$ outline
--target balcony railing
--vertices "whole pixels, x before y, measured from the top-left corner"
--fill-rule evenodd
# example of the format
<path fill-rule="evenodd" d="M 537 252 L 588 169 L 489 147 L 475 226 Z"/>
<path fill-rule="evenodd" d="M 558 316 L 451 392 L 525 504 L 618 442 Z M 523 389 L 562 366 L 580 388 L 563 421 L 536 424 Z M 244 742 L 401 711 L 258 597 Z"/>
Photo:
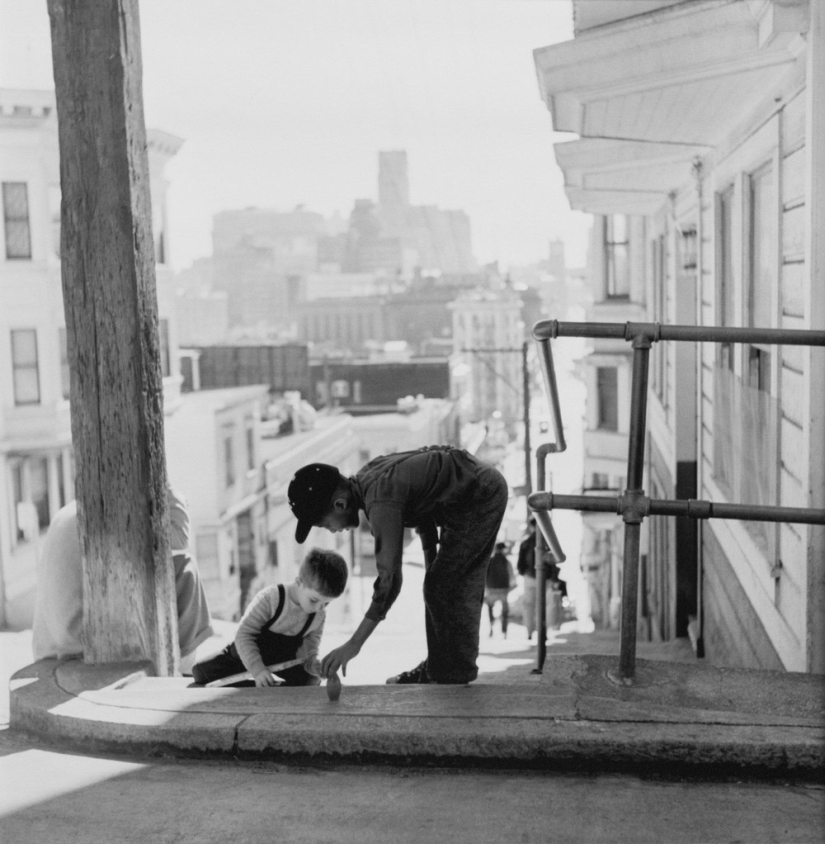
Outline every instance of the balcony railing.
<path fill-rule="evenodd" d="M 544 320 L 534 325 L 533 336 L 536 341 L 552 418 L 555 441 L 537 449 L 539 490 L 543 489 L 547 455 L 566 449 L 550 341 L 558 337 L 607 338 L 624 339 L 632 345 L 633 359 L 626 490 L 622 494 L 591 496 L 556 495 L 545 491 L 534 492 L 528 499 L 554 562 L 562 562 L 565 558 L 554 531 L 549 513 L 554 509 L 611 512 L 621 515 L 625 524 L 624 541 L 620 650 L 618 670 L 609 674 L 616 683 L 630 684 L 634 681 L 641 525 L 646 517 L 653 515 L 745 520 L 754 523 L 790 522 L 825 525 L 825 510 L 776 506 L 754 501 L 753 485 L 765 483 L 757 459 L 726 467 L 731 479 L 740 478 L 734 485 L 748 500 L 744 503 L 717 503 L 699 500 L 652 499 L 645 495 L 642 485 L 643 478 L 650 348 L 653 343 L 665 341 L 707 342 L 730 344 L 825 346 L 825 331 L 661 325 L 657 323 L 561 323 L 555 320 Z M 755 396 L 739 385 L 737 395 L 730 396 L 721 406 L 730 413 L 735 406 L 750 419 L 749 423 L 742 422 L 736 436 L 758 437 L 760 450 L 770 436 L 771 423 L 762 419 L 764 396 Z M 546 635 L 544 597 L 545 569 L 538 539 L 536 556 L 538 636 L 537 671 L 541 671 L 546 654 L 544 640 Z"/>

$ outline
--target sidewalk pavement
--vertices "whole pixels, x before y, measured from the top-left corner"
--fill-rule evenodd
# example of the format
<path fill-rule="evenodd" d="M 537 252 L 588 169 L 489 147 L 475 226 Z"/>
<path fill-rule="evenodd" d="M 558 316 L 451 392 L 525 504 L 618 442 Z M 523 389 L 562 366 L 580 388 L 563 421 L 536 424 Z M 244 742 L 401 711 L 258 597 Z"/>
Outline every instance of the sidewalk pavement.
<path fill-rule="evenodd" d="M 687 640 L 637 644 L 637 683 L 629 687 L 614 685 L 607 673 L 618 668 L 619 632 L 594 630 L 573 621 L 548 634 L 547 659 L 541 674 L 535 674 L 537 645 L 527 640 L 525 627 L 512 622 L 504 639 L 496 620 L 492 637 L 487 619 L 482 619 L 478 680 L 467 686 L 385 686 L 386 677 L 417 664 L 426 654 L 421 566 L 405 565 L 405 587 L 392 611 L 348 669 L 340 699 L 331 703 L 324 688 L 209 689 L 192 686 L 190 678 L 153 678 L 147 664 L 88 666 L 79 660 L 31 662 L 30 631 L 0 633 L 0 683 L 10 689 L 11 728 L 87 751 L 161 752 L 182 756 L 342 762 L 382 762 L 606 772 L 662 771 L 671 774 L 820 778 L 825 758 L 825 676 L 723 668 L 696 660 Z M 330 605 L 322 652 L 342 644 L 360 620 L 371 596 L 371 583 L 355 579 L 345 598 Z M 234 635 L 234 625 L 218 621 L 217 632 L 226 640 Z M 4 721 L 5 698 L 0 695 L 0 727 Z"/>
<path fill-rule="evenodd" d="M 635 685 L 616 686 L 607 676 L 617 665 L 617 636 L 613 633 L 582 634 L 566 630 L 553 634 L 542 674 L 531 674 L 536 648 L 524 640 L 490 639 L 480 662 L 487 667 L 476 682 L 466 686 L 345 685 L 339 702 L 330 702 L 324 688 L 209 689 L 192 686 L 190 678 L 152 678 L 147 664 L 88 666 L 78 660 L 45 660 L 17 671 L 10 682 L 11 728 L 88 750 L 172 753 L 176 755 L 353 763 L 378 762 L 580 771 L 663 772 L 673 775 L 821 778 L 825 750 L 825 678 L 817 675 L 721 668 L 694 661 L 682 641 L 659 646 L 640 643 Z M 609 650 L 609 655 L 581 651 Z"/>

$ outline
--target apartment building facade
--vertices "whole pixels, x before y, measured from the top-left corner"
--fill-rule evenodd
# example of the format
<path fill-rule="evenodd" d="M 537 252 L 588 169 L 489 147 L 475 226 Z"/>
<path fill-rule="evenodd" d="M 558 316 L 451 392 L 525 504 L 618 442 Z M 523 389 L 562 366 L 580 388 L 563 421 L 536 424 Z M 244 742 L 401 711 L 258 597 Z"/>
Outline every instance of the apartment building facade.
<path fill-rule="evenodd" d="M 520 295 L 507 286 L 497 290 L 478 289 L 463 292 L 448 306 L 452 313 L 453 356 L 451 360 L 451 382 L 454 398 L 464 420 L 485 421 L 496 415 L 508 427 L 524 418 L 522 349 L 525 337 L 525 327 L 522 317 L 523 304 Z"/>
<path fill-rule="evenodd" d="M 56 111 L 53 91 L 0 89 L 0 177 L 3 224 L 0 230 L 0 626 L 25 627 L 31 624 L 40 540 L 55 512 L 74 497 L 74 474 L 69 404 L 70 385 L 60 267 L 60 185 Z M 168 253 L 164 167 L 180 146 L 181 140 L 164 132 L 150 130 L 148 136 L 165 402 L 172 407 L 179 393 L 170 273 L 165 261 Z"/>

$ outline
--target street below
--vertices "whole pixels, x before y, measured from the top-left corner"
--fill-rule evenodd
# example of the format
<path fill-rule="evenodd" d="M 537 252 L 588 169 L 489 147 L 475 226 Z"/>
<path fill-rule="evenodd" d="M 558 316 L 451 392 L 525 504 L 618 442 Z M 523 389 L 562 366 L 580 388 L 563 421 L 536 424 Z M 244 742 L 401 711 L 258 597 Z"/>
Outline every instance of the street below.
<path fill-rule="evenodd" d="M 810 782 L 677 779 L 626 774 L 541 772 L 512 769 L 445 768 L 387 765 L 288 764 L 230 758 L 183 759 L 168 755 L 81 753 L 76 747 L 58 746 L 8 729 L 8 675 L 31 660 L 28 633 L 0 633 L 3 688 L 0 734 L 0 843 L 37 844 L 47 840 L 65 844 L 134 844 L 196 841 L 200 844 L 223 844 L 227 841 L 308 843 L 415 844 L 447 841 L 472 844 L 559 842 L 604 844 L 761 842 L 819 842 L 825 832 L 825 787 Z M 349 672 L 341 696 L 352 683 L 371 683 L 422 655 L 423 638 L 403 628 L 415 620 L 420 593 L 420 569 L 410 564 L 400 613 L 372 638 Z M 506 640 L 496 627 L 491 637 L 483 621 L 479 664 L 487 682 L 498 671 L 530 673 L 535 661 L 535 643 L 528 642 L 522 625 L 512 624 Z M 548 652 L 615 651 L 618 639 L 608 634 L 580 632 L 572 622 L 553 634 Z M 329 646 L 345 635 L 342 617 L 330 632 Z M 683 660 L 689 655 L 669 647 L 656 656 Z"/>
<path fill-rule="evenodd" d="M 9 730 L 8 677 L 31 662 L 31 631 L 0 632 L 0 838 L 1 844 L 68 844 L 154 842 L 256 842 L 392 844 L 443 842 L 486 844 L 549 842 L 632 844 L 819 842 L 825 834 L 825 786 L 787 779 L 753 780 L 668 778 L 599 772 L 566 773 L 507 769 L 292 763 L 232 758 L 179 758 L 169 755 L 86 753 Z M 413 667 L 426 655 L 422 591 L 423 560 L 416 540 L 406 550 L 402 593 L 388 616 L 348 668 L 343 686 L 382 684 L 388 676 Z M 581 617 L 548 632 L 548 653 L 618 653 L 617 631 L 594 631 L 587 613 L 587 588 L 578 569 L 582 522 L 579 513 L 557 512 L 553 522 L 569 561 L 561 568 Z M 508 679 L 536 668 L 536 643 L 529 641 L 518 614 L 518 588 L 511 595 L 516 610 L 505 639 L 497 621 L 491 629 L 485 613 L 482 618 L 479 669 L 485 682 Z M 568 452 L 548 459 L 548 480 L 557 493 L 573 491 L 581 482 L 581 424 L 584 397 L 573 375 L 572 356 L 559 367 L 568 400 L 565 418 Z M 372 595 L 372 578 L 354 576 L 344 597 L 330 605 L 322 653 L 343 643 L 360 621 Z M 692 662 L 692 651 L 684 642 L 640 643 L 640 657 Z M 524 498 L 515 498 L 509 507 L 503 531 L 516 543 L 526 517 Z M 517 477 L 524 460 L 515 443 L 505 456 L 507 479 Z M 220 622 L 215 626 L 226 641 L 232 638 L 235 625 Z M 541 418 L 542 404 L 535 402 L 534 425 Z M 535 428 L 532 446 L 542 441 Z"/>
<path fill-rule="evenodd" d="M 0 840 L 6 844 L 39 844 L 45 840 L 68 844 L 135 844 L 192 841 L 208 844 L 237 840 L 249 844 L 277 841 L 293 844 L 331 842 L 418 844 L 443 841 L 500 844 L 507 842 L 588 842 L 594 844 L 712 842 L 815 842 L 822 841 L 825 788 L 812 784 L 672 781 L 613 775 L 568 775 L 530 772 L 368 767 L 294 767 L 273 763 L 86 755 L 46 747 L 6 731 L 0 734 Z"/>

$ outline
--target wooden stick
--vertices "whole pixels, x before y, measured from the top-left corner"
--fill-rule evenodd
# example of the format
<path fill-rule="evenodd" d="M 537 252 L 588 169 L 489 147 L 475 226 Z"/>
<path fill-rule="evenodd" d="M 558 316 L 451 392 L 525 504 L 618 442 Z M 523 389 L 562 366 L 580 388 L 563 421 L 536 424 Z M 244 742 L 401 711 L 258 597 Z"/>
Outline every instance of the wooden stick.
<path fill-rule="evenodd" d="M 249 671 L 246 671 L 208 682 L 205 687 L 221 687 L 245 680 L 254 679 Z M 305 658 L 298 658 L 276 664 L 268 665 L 266 667 L 271 673 L 300 665 L 305 662 Z"/>

